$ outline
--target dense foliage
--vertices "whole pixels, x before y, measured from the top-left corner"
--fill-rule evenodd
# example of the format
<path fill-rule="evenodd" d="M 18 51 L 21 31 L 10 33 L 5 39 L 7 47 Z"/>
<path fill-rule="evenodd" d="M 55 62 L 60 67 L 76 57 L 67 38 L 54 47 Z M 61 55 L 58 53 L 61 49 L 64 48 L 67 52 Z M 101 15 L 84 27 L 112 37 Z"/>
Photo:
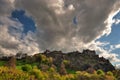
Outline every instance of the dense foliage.
<path fill-rule="evenodd" d="M 34 76 L 32 76 L 27 73 L 16 69 L 5 67 L 0 67 L 0 80 L 34 80 L 35 79 Z"/>
<path fill-rule="evenodd" d="M 53 59 L 52 57 L 48 57 L 44 55 L 40 54 L 36 54 L 38 55 L 34 55 L 34 57 L 28 56 L 27 57 L 22 59 L 17 60 L 16 61 L 14 57 L 9 59 L 9 61 L 0 61 L 3 65 L 4 62 L 4 65 L 0 67 L 0 80 L 120 80 L 120 70 L 117 70 L 105 72 L 104 71 L 100 69 L 98 70 L 94 70 L 92 67 L 88 69 L 85 71 L 78 71 L 67 69 L 66 65 L 67 66 L 68 66 L 70 62 L 71 61 L 66 60 L 62 60 L 64 61 L 60 63 L 60 66 L 57 66 L 53 64 Z M 9 65 L 6 65 L 7 64 Z"/>
<path fill-rule="evenodd" d="M 57 72 L 56 71 L 53 67 L 49 68 L 49 70 L 45 72 L 43 71 L 42 71 L 36 67 L 34 66 L 32 70 L 23 72 L 23 71 L 15 69 L 4 67 L 0 67 L 0 80 L 118 80 L 120 79 L 116 79 L 114 75 L 111 75 L 112 72 L 109 74 L 106 73 L 101 75 L 101 74 L 98 73 L 97 75 L 97 72 L 93 74 L 91 74 L 85 71 L 76 71 L 76 73 L 74 74 L 70 74 L 70 73 L 63 75 L 61 75 Z"/>

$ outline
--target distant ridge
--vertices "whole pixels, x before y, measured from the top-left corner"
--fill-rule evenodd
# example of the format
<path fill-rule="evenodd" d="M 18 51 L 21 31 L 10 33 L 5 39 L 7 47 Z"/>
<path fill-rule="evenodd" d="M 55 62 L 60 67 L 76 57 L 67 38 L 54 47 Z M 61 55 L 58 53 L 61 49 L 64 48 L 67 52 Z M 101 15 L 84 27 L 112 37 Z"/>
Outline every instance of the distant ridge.
<path fill-rule="evenodd" d="M 40 54 L 45 55 L 47 57 L 52 57 L 53 61 L 53 64 L 57 67 L 58 67 L 62 64 L 61 63 L 65 61 L 66 63 L 67 61 L 66 69 L 78 71 L 81 70 L 79 71 L 84 71 L 89 69 L 98 70 L 100 69 L 106 72 L 108 71 L 112 71 L 115 70 L 115 67 L 111 64 L 109 60 L 104 58 L 105 57 L 99 57 L 94 50 L 93 50 L 85 49 L 87 50 L 83 50 L 83 52 L 78 52 L 78 51 L 66 53 L 64 53 L 61 51 L 52 51 L 46 50 L 45 52 L 32 55 L 33 56 L 28 56 L 30 55 L 19 53 L 15 55 L 16 59 L 24 61 L 24 60 L 29 62 L 30 60 L 30 63 L 35 63 L 41 61 L 39 60 L 38 59 Z M 0 60 L 8 61 L 11 58 L 9 57 L 1 57 Z"/>
<path fill-rule="evenodd" d="M 76 70 L 82 70 L 82 71 L 86 70 L 90 68 L 92 68 L 96 70 L 101 69 L 106 72 L 109 71 L 115 70 L 114 66 L 108 61 L 110 60 L 108 60 L 103 57 L 99 57 L 96 53 L 97 52 L 87 49 L 85 51 L 84 49 L 82 53 L 77 51 L 73 52 L 70 52 L 66 54 L 64 53 L 61 52 L 63 51 L 52 51 L 46 50 L 43 54 L 47 56 L 48 57 L 52 57 L 54 60 L 54 65 L 59 66 L 60 66 L 61 62 L 64 60 L 66 60 L 70 62 L 66 67 L 67 69 Z"/>

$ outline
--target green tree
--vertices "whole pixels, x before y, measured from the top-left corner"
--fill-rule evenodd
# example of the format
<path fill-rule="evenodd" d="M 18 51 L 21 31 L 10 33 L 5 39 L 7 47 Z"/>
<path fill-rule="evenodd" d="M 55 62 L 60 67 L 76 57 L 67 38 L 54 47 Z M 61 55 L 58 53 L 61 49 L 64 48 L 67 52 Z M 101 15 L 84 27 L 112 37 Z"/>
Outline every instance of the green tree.
<path fill-rule="evenodd" d="M 28 64 L 24 65 L 23 64 L 22 69 L 23 71 L 27 71 L 28 72 L 32 70 L 32 66 Z"/>

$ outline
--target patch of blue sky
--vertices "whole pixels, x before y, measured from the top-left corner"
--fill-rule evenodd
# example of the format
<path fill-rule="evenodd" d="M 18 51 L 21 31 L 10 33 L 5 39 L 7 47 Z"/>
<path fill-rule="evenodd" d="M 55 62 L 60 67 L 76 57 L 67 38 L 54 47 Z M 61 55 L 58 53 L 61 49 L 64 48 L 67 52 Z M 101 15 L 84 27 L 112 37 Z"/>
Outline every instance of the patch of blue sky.
<path fill-rule="evenodd" d="M 118 53 L 120 55 L 120 49 L 118 47 L 117 49 L 110 51 L 113 53 Z M 120 57 L 120 56 L 119 56 L 119 57 Z"/>
<path fill-rule="evenodd" d="M 77 25 L 78 23 L 76 15 L 73 19 L 73 24 Z"/>
<path fill-rule="evenodd" d="M 118 44 L 120 43 L 120 32 L 119 34 L 120 30 L 120 24 L 117 25 L 113 24 L 111 33 L 107 36 L 106 35 L 102 36 L 99 40 L 98 38 L 98 41 L 105 42 L 109 42 L 111 45 Z"/>
<path fill-rule="evenodd" d="M 106 41 L 111 43 L 112 44 L 116 44 L 120 43 L 120 32 L 119 34 L 120 30 L 120 24 L 113 24 L 112 26 L 112 30 L 110 34 L 107 36 L 105 35 L 103 36 L 99 39 L 98 40 L 102 42 L 106 42 Z M 113 19 L 120 19 L 120 11 L 118 14 L 113 17 Z"/>
<path fill-rule="evenodd" d="M 100 38 L 97 40 L 96 41 L 107 42 L 111 43 L 103 47 L 104 48 L 108 50 L 109 50 L 111 45 L 115 45 L 120 44 L 120 24 L 113 24 L 112 26 L 112 30 L 110 34 L 107 36 L 105 35 Z M 110 52 L 115 53 L 119 55 L 120 55 L 120 49 L 118 48 L 119 49 L 115 49 Z M 120 19 L 120 11 L 118 14 L 113 17 L 113 19 Z M 120 56 L 119 57 L 120 59 Z"/>
<path fill-rule="evenodd" d="M 14 10 L 11 15 L 12 17 L 13 18 L 14 18 L 20 21 L 21 24 L 22 22 L 23 26 L 23 33 L 26 34 L 30 31 L 35 32 L 36 30 L 35 24 L 32 18 L 29 17 L 25 15 L 25 11 L 23 10 Z"/>

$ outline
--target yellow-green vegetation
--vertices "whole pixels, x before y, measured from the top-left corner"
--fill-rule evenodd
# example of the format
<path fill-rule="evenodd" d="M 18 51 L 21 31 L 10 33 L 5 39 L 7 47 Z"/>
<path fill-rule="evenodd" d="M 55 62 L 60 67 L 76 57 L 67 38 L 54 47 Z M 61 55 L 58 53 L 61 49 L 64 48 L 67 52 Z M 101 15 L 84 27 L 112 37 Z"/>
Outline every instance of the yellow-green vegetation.
<path fill-rule="evenodd" d="M 34 67 L 29 71 L 24 71 L 23 73 L 23 71 L 11 68 L 4 67 L 0 67 L 0 80 L 116 80 L 114 76 L 113 77 L 112 72 L 109 72 L 101 75 L 101 72 L 100 74 L 96 72 L 97 73 L 92 74 L 88 73 L 85 71 L 76 71 L 76 73 L 74 74 L 69 74 L 69 73 L 64 75 L 60 75 L 53 67 L 50 67 L 48 71 L 44 72 L 45 71 L 42 71 L 36 67 Z M 27 67 L 28 69 L 28 64 Z M 30 68 L 30 65 L 29 66 Z"/>
<path fill-rule="evenodd" d="M 30 75 L 27 73 L 16 69 L 5 67 L 0 67 L 0 80 L 34 80 L 35 79 L 34 76 Z"/>
<path fill-rule="evenodd" d="M 31 62 L 31 64 L 29 60 L 24 60 L 26 59 L 22 60 L 16 61 L 16 64 L 14 58 L 11 58 L 10 61 L 6 62 L 6 63 L 10 65 L 5 66 L 1 66 L 0 69 L 0 80 L 119 80 L 120 78 L 120 70 L 114 70 L 112 73 L 111 71 L 105 72 L 100 69 L 98 70 L 94 70 L 91 68 L 90 68 L 86 71 L 77 71 L 71 70 L 66 68 L 66 65 L 69 65 L 70 61 L 66 60 L 63 60 L 60 66 L 55 66 L 53 63 L 53 58 L 51 57 L 46 57 L 45 55 L 39 54 L 41 55 L 36 55 L 35 59 L 34 57 L 34 62 L 36 63 Z M 11 66 L 13 65 L 14 67 Z M 25 62 L 26 61 L 28 62 Z M 20 63 L 21 62 L 23 63 Z M 15 67 L 17 68 L 14 68 Z"/>

